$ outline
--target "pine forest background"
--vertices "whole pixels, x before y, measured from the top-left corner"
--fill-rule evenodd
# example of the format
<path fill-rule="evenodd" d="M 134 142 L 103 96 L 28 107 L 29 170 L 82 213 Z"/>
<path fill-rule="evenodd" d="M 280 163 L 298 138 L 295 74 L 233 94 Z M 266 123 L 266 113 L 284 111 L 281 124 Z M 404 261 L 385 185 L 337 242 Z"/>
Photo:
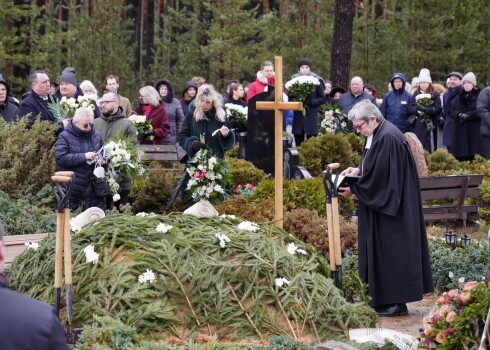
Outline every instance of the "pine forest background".
<path fill-rule="evenodd" d="M 296 61 L 302 57 L 311 58 L 313 71 L 345 88 L 351 76 L 360 75 L 383 94 L 392 72 L 404 72 L 409 80 L 423 67 L 430 68 L 433 81 L 443 82 L 449 71 L 475 72 L 480 86 L 490 85 L 490 0 L 179 0 L 44 0 L 16 1 L 0 0 L 0 71 L 11 85 L 16 97 L 29 89 L 28 75 L 36 69 L 44 69 L 55 79 L 66 65 L 76 67 L 78 83 L 87 78 L 103 93 L 103 78 L 111 73 L 121 77 L 120 92 L 134 101 L 141 86 L 152 84 L 159 78 L 169 79 L 179 94 L 184 82 L 199 74 L 221 90 L 227 79 L 252 82 L 262 60 L 273 60 L 275 55 L 283 55 L 285 80 L 296 71 Z"/>

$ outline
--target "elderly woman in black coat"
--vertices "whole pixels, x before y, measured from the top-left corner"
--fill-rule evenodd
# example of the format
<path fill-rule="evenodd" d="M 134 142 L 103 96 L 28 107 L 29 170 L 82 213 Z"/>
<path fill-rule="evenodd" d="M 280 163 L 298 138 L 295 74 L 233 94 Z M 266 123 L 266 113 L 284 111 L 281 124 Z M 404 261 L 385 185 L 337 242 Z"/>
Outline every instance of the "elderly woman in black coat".
<path fill-rule="evenodd" d="M 60 134 L 56 143 L 55 158 L 60 170 L 71 171 L 75 173 L 69 200 L 69 208 L 76 211 L 81 201 L 83 204 L 82 210 L 95 206 L 105 210 L 105 196 L 98 198 L 95 193 L 94 188 L 95 177 L 93 173 L 95 166 L 93 162 L 97 152 L 103 145 L 103 140 L 101 134 L 93 128 L 94 114 L 91 108 L 81 107 L 75 113 L 73 119 L 69 121 L 65 129 Z M 103 160 L 99 160 L 100 165 L 106 164 Z"/>
<path fill-rule="evenodd" d="M 317 78 L 320 82 L 310 94 L 303 103 L 306 109 L 306 116 L 303 116 L 302 111 L 294 111 L 294 116 L 292 129 L 292 133 L 294 134 L 296 146 L 300 146 L 303 141 L 312 137 L 317 136 L 319 130 L 318 121 L 319 106 L 327 102 L 327 98 L 325 94 L 325 86 L 324 81 L 320 76 L 315 73 L 311 72 L 311 63 L 308 59 L 303 58 L 299 60 L 297 65 L 298 69 L 298 73 L 292 76 L 291 79 L 295 78 L 302 75 L 307 76 L 311 76 Z"/>

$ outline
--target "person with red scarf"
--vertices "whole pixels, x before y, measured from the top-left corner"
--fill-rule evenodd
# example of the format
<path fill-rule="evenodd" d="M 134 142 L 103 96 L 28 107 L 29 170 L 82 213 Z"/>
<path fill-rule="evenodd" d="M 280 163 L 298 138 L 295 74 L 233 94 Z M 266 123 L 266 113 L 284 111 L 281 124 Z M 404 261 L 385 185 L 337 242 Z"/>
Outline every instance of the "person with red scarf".
<path fill-rule="evenodd" d="M 164 138 L 170 131 L 170 127 L 169 120 L 164 108 L 164 102 L 160 100 L 159 92 L 153 86 L 145 86 L 139 90 L 140 98 L 135 107 L 133 112 L 139 115 L 145 115 L 153 128 L 149 134 L 154 136 L 154 141 L 141 140 L 139 144 L 147 144 L 164 145 Z"/>

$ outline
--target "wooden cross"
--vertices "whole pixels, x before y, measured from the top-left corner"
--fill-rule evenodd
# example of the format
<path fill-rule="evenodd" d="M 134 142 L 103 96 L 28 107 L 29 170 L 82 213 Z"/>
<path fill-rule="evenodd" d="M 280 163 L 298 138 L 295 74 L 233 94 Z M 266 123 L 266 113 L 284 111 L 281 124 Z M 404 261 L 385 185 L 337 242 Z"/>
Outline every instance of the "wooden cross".
<path fill-rule="evenodd" d="M 283 227 L 283 139 L 283 110 L 302 110 L 303 106 L 303 102 L 284 102 L 282 98 L 283 75 L 282 56 L 275 56 L 275 100 L 268 102 L 256 102 L 256 110 L 275 110 L 275 129 L 274 133 L 275 137 L 275 171 L 274 175 L 275 179 L 275 215 L 274 213 L 275 226 L 281 228 Z"/>

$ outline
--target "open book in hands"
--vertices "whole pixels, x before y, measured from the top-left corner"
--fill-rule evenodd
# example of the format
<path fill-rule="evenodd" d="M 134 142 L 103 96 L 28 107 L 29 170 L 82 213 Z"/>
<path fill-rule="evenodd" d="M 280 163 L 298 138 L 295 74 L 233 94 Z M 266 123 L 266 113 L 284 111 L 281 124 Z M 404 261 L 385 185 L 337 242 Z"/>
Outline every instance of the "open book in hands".
<path fill-rule="evenodd" d="M 333 184 L 334 184 L 335 186 L 337 177 L 338 177 L 337 188 L 342 187 L 350 187 L 350 186 L 358 181 L 360 177 L 359 175 L 337 175 L 333 174 L 331 179 Z"/>

